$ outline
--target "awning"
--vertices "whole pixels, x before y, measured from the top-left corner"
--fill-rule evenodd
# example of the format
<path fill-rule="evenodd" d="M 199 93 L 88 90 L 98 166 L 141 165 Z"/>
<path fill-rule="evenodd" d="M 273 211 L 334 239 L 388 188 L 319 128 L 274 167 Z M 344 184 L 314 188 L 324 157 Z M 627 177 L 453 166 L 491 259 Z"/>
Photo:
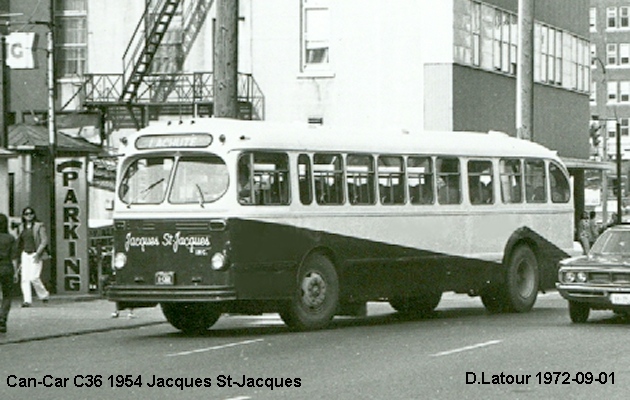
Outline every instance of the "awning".
<path fill-rule="evenodd" d="M 614 162 L 609 162 L 592 160 L 575 158 L 567 157 L 561 157 L 561 159 L 565 165 L 569 169 L 577 169 L 606 170 L 610 172 L 616 172 L 616 166 Z"/>
<path fill-rule="evenodd" d="M 15 157 L 18 155 L 14 153 L 3 148 L 0 148 L 0 158 L 8 158 Z"/>

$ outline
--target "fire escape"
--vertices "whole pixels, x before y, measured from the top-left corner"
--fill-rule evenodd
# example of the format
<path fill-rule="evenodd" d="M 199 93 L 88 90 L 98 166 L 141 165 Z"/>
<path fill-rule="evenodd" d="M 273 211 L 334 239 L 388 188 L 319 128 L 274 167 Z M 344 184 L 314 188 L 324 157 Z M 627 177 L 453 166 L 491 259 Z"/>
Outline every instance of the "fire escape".
<path fill-rule="evenodd" d="M 137 25 L 123 57 L 123 74 L 85 74 L 83 83 L 76 94 L 68 101 L 67 105 L 77 96 L 82 96 L 84 106 L 87 110 L 98 111 L 113 124 L 113 129 L 128 128 L 140 129 L 161 115 L 190 116 L 211 116 L 213 112 L 213 79 L 212 72 L 182 73 L 182 67 L 212 7 L 214 0 L 155 0 L 145 11 Z M 243 119 L 264 119 L 264 97 L 252 74 L 238 74 L 238 88 L 239 116 Z M 174 60 L 169 71 L 160 71 L 156 66 L 156 58 L 165 50 L 165 39 L 170 33 L 169 29 L 174 19 L 179 19 L 181 30 L 171 37 L 176 37 L 175 55 L 168 51 L 170 57 Z"/>

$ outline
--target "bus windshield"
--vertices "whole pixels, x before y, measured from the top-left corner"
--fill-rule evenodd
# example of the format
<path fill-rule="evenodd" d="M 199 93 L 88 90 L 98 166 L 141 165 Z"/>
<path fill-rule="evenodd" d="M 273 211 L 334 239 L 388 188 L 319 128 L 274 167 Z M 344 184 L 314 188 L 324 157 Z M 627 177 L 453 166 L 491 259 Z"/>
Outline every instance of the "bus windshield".
<path fill-rule="evenodd" d="M 229 181 L 227 166 L 221 158 L 213 155 L 206 155 L 202 156 L 184 156 L 180 157 L 164 156 L 154 156 L 135 159 L 126 169 L 122 178 L 119 190 L 121 201 L 127 204 L 158 204 L 163 202 L 166 197 L 169 182 L 173 176 L 168 201 L 175 204 L 204 203 L 212 202 L 222 197 L 227 190 Z"/>

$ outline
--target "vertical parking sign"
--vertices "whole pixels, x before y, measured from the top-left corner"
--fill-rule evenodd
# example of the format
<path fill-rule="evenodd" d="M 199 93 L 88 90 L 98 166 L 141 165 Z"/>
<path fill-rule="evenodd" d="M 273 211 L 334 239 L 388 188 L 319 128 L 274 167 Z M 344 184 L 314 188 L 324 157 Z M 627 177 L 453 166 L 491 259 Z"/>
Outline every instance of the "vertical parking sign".
<path fill-rule="evenodd" d="M 56 244 L 57 286 L 58 293 L 88 293 L 89 270 L 88 261 L 88 229 L 86 160 L 83 156 L 74 158 L 57 158 L 55 170 Z"/>
<path fill-rule="evenodd" d="M 33 46 L 35 37 L 35 33 L 31 32 L 14 32 L 6 36 L 6 63 L 9 68 L 14 69 L 34 69 L 34 63 Z"/>

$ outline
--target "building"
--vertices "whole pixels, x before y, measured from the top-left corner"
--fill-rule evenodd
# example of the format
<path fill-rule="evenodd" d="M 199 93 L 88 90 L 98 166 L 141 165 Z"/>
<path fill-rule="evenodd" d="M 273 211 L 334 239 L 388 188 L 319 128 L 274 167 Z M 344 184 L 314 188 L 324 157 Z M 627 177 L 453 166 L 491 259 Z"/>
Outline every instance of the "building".
<path fill-rule="evenodd" d="M 421 127 L 433 130 L 500 130 L 516 136 L 517 0 L 402 0 L 394 2 L 383 0 L 240 0 L 238 30 L 238 89 L 239 117 L 329 125 Z M 213 115 L 213 61 L 217 0 L 152 0 L 134 2 L 126 0 L 5 0 L 7 12 L 25 15 L 25 25 L 10 24 L 10 28 L 37 31 L 36 65 L 45 66 L 44 37 L 50 25 L 31 23 L 36 20 L 54 21 L 54 45 L 57 124 L 63 132 L 115 149 L 117 138 L 159 119 Z M 578 209 L 583 206 L 583 173 L 589 154 L 589 88 L 590 76 L 588 0 L 536 0 L 534 32 L 534 114 L 533 140 L 558 151 L 565 158 L 575 178 L 575 190 Z M 12 122 L 34 122 L 47 119 L 45 75 L 41 67 L 34 71 L 11 71 L 9 111 Z M 98 219 L 107 218 L 105 204 L 111 193 L 105 190 L 94 196 L 98 201 L 90 201 L 90 215 Z"/>
<path fill-rule="evenodd" d="M 621 168 L 622 178 L 620 182 L 627 182 L 628 170 L 628 162 L 630 158 L 630 3 L 620 0 L 590 0 L 589 25 L 591 41 L 590 53 L 592 74 L 590 104 L 592 157 L 606 161 L 617 160 L 618 142 L 621 158 Z M 608 198 L 610 206 L 608 212 L 612 211 L 616 212 L 616 170 L 608 180 L 606 190 Z M 604 195 L 599 195 L 597 200 L 599 204 L 603 204 Z M 627 197 L 627 185 L 626 183 L 621 195 Z M 602 191 L 597 187 L 598 194 Z"/>

